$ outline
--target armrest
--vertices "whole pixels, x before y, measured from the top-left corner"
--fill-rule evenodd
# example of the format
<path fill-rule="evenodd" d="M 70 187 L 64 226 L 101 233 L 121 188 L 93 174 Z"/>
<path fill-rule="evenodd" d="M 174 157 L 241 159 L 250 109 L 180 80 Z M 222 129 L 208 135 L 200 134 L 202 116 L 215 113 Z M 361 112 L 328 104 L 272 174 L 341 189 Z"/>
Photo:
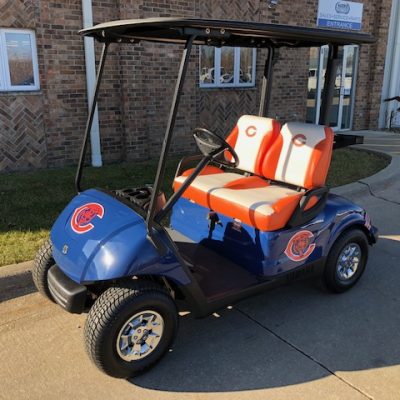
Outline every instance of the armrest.
<path fill-rule="evenodd" d="M 319 188 L 308 190 L 301 199 L 299 203 L 288 222 L 287 225 L 290 228 L 301 225 L 309 221 L 317 216 L 321 212 L 325 205 L 328 197 L 329 189 L 325 186 Z"/>

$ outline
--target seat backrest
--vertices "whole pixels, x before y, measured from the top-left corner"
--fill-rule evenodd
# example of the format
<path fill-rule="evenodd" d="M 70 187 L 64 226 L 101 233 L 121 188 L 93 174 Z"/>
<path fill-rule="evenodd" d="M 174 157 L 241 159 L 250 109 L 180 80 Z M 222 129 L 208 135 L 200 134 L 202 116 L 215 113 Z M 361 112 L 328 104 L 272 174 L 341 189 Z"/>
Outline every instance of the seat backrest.
<path fill-rule="evenodd" d="M 272 144 L 279 135 L 280 126 L 279 122 L 273 119 L 249 115 L 245 115 L 240 117 L 235 127 L 227 138 L 227 142 L 233 147 L 237 154 L 239 159 L 239 164 L 237 168 L 251 173 L 262 174 L 262 164 L 266 153 L 270 148 Z M 227 158 L 231 157 L 226 153 Z"/>
<path fill-rule="evenodd" d="M 265 157 L 262 166 L 262 170 L 263 174 L 266 178 L 294 185 L 308 189 L 324 186 L 331 159 L 334 135 L 331 128 L 319 125 L 294 122 L 290 122 L 283 126 L 279 135 L 272 145 Z"/>

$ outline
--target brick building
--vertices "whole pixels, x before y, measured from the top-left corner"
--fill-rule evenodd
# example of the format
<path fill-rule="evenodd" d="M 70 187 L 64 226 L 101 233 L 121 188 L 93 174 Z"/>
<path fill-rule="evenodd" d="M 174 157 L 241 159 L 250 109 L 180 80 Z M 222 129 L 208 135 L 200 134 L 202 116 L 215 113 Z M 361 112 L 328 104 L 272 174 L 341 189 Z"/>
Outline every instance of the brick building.
<path fill-rule="evenodd" d="M 67 0 L 60 2 L 48 0 L 1 0 L 0 5 L 0 55 L 0 97 L 0 171 L 63 166 L 76 163 L 87 114 L 86 68 L 83 39 L 76 33 L 83 25 L 81 0 Z M 180 57 L 179 46 L 143 43 L 134 46 L 112 45 L 106 67 L 99 102 L 100 133 L 103 163 L 148 158 L 160 148 Z M 254 56 L 236 51 L 208 54 L 197 48 L 192 55 L 177 122 L 173 150 L 184 153 L 194 148 L 190 132 L 195 126 L 203 126 L 226 135 L 240 115 L 257 113 L 260 87 L 260 78 L 266 54 L 260 50 Z M 332 117 L 332 125 L 338 129 L 374 129 L 386 123 L 387 110 L 382 108 L 382 87 L 389 93 L 397 83 L 385 60 L 387 52 L 394 60 L 396 47 L 390 39 L 397 31 L 398 0 L 363 0 L 362 31 L 373 34 L 378 40 L 375 45 L 344 48 L 342 71 L 337 84 L 337 106 Z M 271 0 L 92 0 L 93 23 L 119 19 L 176 16 L 245 20 L 315 27 L 319 0 L 278 1 L 275 6 Z M 274 69 L 274 82 L 269 115 L 284 120 L 304 120 L 316 122 L 325 54 L 324 49 L 280 50 Z M 25 55 L 30 61 L 27 66 L 22 61 Z M 212 67 L 206 66 L 208 62 L 216 63 Z"/>

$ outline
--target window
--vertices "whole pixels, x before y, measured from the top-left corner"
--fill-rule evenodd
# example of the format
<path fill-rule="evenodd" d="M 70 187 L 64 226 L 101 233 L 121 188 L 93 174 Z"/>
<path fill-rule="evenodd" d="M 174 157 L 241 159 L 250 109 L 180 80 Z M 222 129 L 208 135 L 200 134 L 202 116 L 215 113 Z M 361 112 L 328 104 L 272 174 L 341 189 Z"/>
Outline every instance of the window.
<path fill-rule="evenodd" d="M 39 89 L 39 83 L 38 66 L 35 36 L 33 31 L 16 29 L 0 29 L 0 91 L 30 91 Z"/>
<path fill-rule="evenodd" d="M 221 87 L 251 87 L 255 85 L 255 67 L 256 49 L 235 47 L 228 47 L 216 48 L 209 46 L 201 46 L 200 55 L 200 87 L 204 88 Z"/>

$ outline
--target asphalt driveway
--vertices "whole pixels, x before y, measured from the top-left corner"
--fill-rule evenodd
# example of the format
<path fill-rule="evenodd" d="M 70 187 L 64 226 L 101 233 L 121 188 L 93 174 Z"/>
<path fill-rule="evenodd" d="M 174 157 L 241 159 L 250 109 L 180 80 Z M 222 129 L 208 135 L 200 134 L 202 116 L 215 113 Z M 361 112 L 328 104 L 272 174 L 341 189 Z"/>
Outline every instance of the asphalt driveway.
<path fill-rule="evenodd" d="M 179 334 L 173 350 L 150 372 L 129 382 L 110 378 L 98 372 L 85 355 L 82 334 L 85 315 L 69 315 L 31 290 L 29 274 L 18 278 L 0 278 L 0 291 L 4 300 L 0 306 L 0 398 L 5 399 L 122 399 L 363 399 L 400 399 L 400 183 L 388 189 L 357 199 L 358 203 L 365 207 L 380 230 L 380 240 L 371 252 L 367 270 L 363 278 L 353 290 L 339 296 L 325 292 L 313 282 L 299 282 L 249 299 L 206 319 L 195 320 L 189 315 L 181 317 Z M 7 295 L 16 282 L 21 284 L 12 296 Z"/>

